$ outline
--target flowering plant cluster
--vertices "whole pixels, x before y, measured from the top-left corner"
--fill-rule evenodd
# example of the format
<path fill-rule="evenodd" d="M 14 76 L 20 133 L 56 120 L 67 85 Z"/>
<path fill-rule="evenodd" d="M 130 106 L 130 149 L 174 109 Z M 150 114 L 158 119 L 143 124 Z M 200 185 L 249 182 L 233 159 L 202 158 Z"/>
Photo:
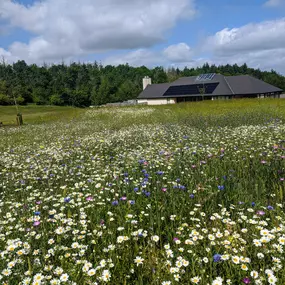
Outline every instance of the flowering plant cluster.
<path fill-rule="evenodd" d="M 196 284 L 209 285 L 232 284 L 285 284 L 285 260 L 284 247 L 285 243 L 284 182 L 285 173 L 284 152 L 285 125 L 280 120 L 253 126 L 195 128 L 181 124 L 139 124 L 117 130 L 112 129 L 105 122 L 105 129 L 96 130 L 96 111 L 92 111 L 87 117 L 68 125 L 58 122 L 1 131 L 0 146 L 0 284 L 164 284 Z M 133 112 L 122 109 L 129 117 Z M 146 115 L 140 110 L 144 117 L 152 113 L 147 109 Z"/>

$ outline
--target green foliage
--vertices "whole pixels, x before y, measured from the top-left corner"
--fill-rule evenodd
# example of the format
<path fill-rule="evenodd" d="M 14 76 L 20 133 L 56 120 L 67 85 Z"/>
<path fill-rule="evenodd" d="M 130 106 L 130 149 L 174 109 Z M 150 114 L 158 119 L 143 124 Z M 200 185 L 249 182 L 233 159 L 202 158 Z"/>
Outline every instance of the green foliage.
<path fill-rule="evenodd" d="M 55 94 L 51 96 L 50 101 L 52 105 L 55 105 L 60 106 L 64 105 L 64 101 L 63 100 L 60 96 L 61 95 Z"/>
<path fill-rule="evenodd" d="M 0 105 L 5 105 L 3 106 L 7 105 L 11 105 L 13 101 L 12 102 L 11 98 L 4 94 L 1 94 L 0 92 Z"/>
<path fill-rule="evenodd" d="M 0 105 L 13 104 L 13 95 L 17 98 L 21 98 L 21 104 L 34 103 L 41 105 L 45 105 L 49 104 L 82 107 L 93 105 L 99 105 L 132 99 L 136 99 L 142 90 L 142 78 L 149 75 L 154 83 L 172 82 L 180 77 L 189 76 L 195 76 L 202 73 L 218 73 L 226 75 L 235 75 L 248 74 L 263 80 L 280 88 L 285 90 L 285 77 L 274 71 L 262 71 L 258 69 L 249 68 L 246 64 L 239 66 L 237 64 L 220 66 L 210 65 L 207 63 L 200 67 L 194 68 L 188 68 L 186 67 L 182 70 L 173 67 L 166 70 L 162 66 L 151 69 L 144 66 L 138 67 L 132 67 L 127 64 L 115 66 L 109 65 L 104 66 L 100 65 L 96 62 L 87 64 L 73 63 L 68 66 L 63 63 L 56 65 L 45 65 L 41 67 L 34 64 L 28 65 L 23 61 L 19 61 L 11 65 L 0 63 L 0 90 L 1 98 Z"/>

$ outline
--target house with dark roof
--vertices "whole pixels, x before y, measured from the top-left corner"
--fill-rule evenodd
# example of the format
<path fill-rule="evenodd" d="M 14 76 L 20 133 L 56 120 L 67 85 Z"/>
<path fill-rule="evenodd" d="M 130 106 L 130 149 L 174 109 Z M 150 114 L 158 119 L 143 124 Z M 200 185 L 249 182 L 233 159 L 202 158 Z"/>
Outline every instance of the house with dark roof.
<path fill-rule="evenodd" d="M 151 80 L 148 76 L 143 79 L 143 90 L 138 97 L 138 103 L 145 103 L 149 105 L 174 104 L 174 103 L 194 101 L 223 99 L 246 98 L 263 98 L 268 97 L 279 98 L 282 91 L 281 89 L 248 75 L 226 76 L 219 74 L 210 73 L 212 74 L 202 74 L 198 76 L 183 77 L 171 83 L 151 84 Z"/>

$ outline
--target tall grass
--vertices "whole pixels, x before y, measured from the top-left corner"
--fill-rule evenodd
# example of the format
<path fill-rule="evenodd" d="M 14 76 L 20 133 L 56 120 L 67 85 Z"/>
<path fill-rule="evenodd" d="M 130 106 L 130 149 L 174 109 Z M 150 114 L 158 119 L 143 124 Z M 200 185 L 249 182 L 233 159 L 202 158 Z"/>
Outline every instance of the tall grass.
<path fill-rule="evenodd" d="M 68 117 L 60 114 L 58 118 L 41 123 L 36 119 L 22 127 L 0 128 L 0 277 L 4 284 L 163 284 L 285 284 L 284 258 L 285 232 L 284 196 L 285 158 L 284 150 L 285 126 L 285 100 L 242 100 L 237 101 L 206 102 L 150 107 L 105 108 L 67 111 Z"/>

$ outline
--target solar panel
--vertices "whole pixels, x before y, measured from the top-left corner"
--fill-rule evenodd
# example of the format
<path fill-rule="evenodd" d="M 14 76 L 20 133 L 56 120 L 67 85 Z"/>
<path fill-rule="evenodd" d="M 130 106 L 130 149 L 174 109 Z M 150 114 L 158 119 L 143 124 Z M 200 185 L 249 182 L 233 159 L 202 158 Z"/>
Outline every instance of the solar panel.
<path fill-rule="evenodd" d="M 220 83 L 207 83 L 205 84 L 197 84 L 185 85 L 173 86 L 169 87 L 165 93 L 164 92 L 163 96 L 173 96 L 190 95 L 194 95 L 201 94 L 201 90 L 205 90 L 204 94 L 212 94 L 216 88 L 219 84 Z"/>
<path fill-rule="evenodd" d="M 208 74 L 199 74 L 201 75 L 197 76 L 196 81 L 208 80 L 212 80 L 215 75 L 215 73 L 210 73 Z"/>

